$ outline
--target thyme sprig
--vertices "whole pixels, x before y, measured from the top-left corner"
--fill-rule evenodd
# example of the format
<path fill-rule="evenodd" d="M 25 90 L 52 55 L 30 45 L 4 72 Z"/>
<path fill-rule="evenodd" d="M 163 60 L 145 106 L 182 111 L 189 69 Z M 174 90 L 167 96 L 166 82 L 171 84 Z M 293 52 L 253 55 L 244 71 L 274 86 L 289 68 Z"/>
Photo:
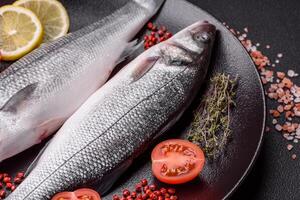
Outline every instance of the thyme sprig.
<path fill-rule="evenodd" d="M 205 153 L 208 158 L 216 159 L 223 152 L 232 132 L 229 126 L 230 124 L 230 112 L 231 108 L 235 105 L 234 99 L 236 94 L 235 90 L 237 82 L 237 78 L 231 79 L 229 75 L 222 74 L 218 73 L 211 78 L 209 82 L 208 88 L 204 94 L 202 99 L 199 105 L 194 114 L 194 118 L 188 133 L 187 139 L 201 146 Z"/>

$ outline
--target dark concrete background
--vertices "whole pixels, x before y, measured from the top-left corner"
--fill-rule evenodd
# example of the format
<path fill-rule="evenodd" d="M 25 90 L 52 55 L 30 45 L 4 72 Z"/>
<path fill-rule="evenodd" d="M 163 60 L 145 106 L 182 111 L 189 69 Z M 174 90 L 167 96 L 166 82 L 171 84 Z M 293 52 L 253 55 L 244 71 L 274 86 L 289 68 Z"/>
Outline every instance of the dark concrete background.
<path fill-rule="evenodd" d="M 221 21 L 227 23 L 233 28 L 241 30 L 248 26 L 250 39 L 260 43 L 263 47 L 267 44 L 271 44 L 271 49 L 268 50 L 262 49 L 271 59 L 276 57 L 277 53 L 282 53 L 285 55 L 276 69 L 283 71 L 290 69 L 300 72 L 300 1 L 296 0 L 281 1 L 267 0 L 256 1 L 226 0 L 219 0 L 215 1 L 207 0 L 187 0 L 209 12 Z M 260 155 L 252 171 L 242 185 L 231 199 L 236 200 L 300 200 L 300 144 L 294 146 L 293 152 L 288 152 L 286 148 L 287 143 L 277 131 L 271 131 L 270 133 L 266 133 Z M 298 153 L 298 159 L 292 162 L 291 155 L 292 153 Z M 267 101 L 267 108 L 275 106 L 271 101 Z M 271 119 L 268 119 L 267 125 L 272 126 Z M 300 85 L 300 77 L 294 81 Z"/>
<path fill-rule="evenodd" d="M 300 49 L 300 0 L 263 0 L 259 1 L 233 0 L 187 0 L 192 3 L 199 6 L 213 15 L 221 21 L 225 22 L 235 29 L 241 30 L 247 26 L 249 30 L 249 35 L 252 40 L 261 43 L 264 47 L 267 43 L 271 45 L 271 49 L 267 50 L 262 50 L 271 58 L 275 58 L 277 53 L 283 53 L 284 57 L 277 69 L 281 71 L 286 71 L 292 68 L 300 73 Z M 298 153 L 298 159 L 292 162 L 291 153 L 286 150 L 287 143 L 278 132 L 272 131 L 265 135 L 264 142 L 260 155 L 252 171 L 237 192 L 233 195 L 231 199 L 236 200 L 300 200 L 300 149 L 300 144 L 295 145 L 293 152 Z M 272 108 L 274 105 L 270 100 L 267 103 L 268 108 Z M 270 127 L 272 126 L 270 118 L 267 123 Z M 300 85 L 300 76 L 296 82 Z"/>

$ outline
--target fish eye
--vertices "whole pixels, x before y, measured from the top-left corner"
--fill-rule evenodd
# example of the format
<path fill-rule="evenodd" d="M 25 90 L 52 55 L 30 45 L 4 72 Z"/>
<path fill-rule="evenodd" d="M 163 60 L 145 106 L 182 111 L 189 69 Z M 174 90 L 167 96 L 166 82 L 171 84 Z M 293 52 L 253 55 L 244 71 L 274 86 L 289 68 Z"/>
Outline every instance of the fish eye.
<path fill-rule="evenodd" d="M 197 34 L 194 36 L 195 40 L 206 43 L 210 41 L 210 37 L 208 33 L 201 33 Z"/>

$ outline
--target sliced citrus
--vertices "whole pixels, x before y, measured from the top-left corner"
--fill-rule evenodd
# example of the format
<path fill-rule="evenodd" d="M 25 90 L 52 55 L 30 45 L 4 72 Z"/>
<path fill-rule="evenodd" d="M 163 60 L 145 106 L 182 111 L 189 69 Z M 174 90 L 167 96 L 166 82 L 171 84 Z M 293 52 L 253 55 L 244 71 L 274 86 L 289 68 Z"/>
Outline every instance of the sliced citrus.
<path fill-rule="evenodd" d="M 42 42 L 43 34 L 43 29 L 41 24 L 39 20 L 35 14 L 31 11 L 27 9 L 21 7 L 15 6 L 4 6 L 0 8 L 0 52 L 2 60 L 12 61 L 18 59 L 34 49 L 36 47 Z"/>
<path fill-rule="evenodd" d="M 60 37 L 65 35 L 68 32 L 69 28 L 69 17 L 67 12 L 63 5 L 58 1 L 56 0 L 18 0 L 12 5 L 21 6 L 28 9 L 29 9 L 35 13 L 41 22 L 45 32 L 43 42 L 53 41 L 54 40 Z"/>

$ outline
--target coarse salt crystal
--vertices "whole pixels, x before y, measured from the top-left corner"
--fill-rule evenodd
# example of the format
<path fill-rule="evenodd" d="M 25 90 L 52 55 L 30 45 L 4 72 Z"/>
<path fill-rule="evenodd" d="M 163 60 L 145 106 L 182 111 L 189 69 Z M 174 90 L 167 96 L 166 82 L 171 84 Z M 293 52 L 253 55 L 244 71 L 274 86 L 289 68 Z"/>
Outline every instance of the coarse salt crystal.
<path fill-rule="evenodd" d="M 292 136 L 288 136 L 287 139 L 288 140 L 290 141 L 294 139 L 294 137 Z"/>
<path fill-rule="evenodd" d="M 283 56 L 283 54 L 282 53 L 278 53 L 277 56 L 278 58 L 282 58 Z"/>
<path fill-rule="evenodd" d="M 244 37 L 243 36 L 239 36 L 238 38 L 240 41 L 244 40 Z"/>
<path fill-rule="evenodd" d="M 289 144 L 288 143 L 287 148 L 289 151 L 293 149 L 293 145 Z"/>
<path fill-rule="evenodd" d="M 293 154 L 292 157 L 293 160 L 295 160 L 297 156 L 295 155 L 297 154 Z"/>
<path fill-rule="evenodd" d="M 278 121 L 275 119 L 273 119 L 272 122 L 273 124 L 277 124 Z"/>
<path fill-rule="evenodd" d="M 275 63 L 279 64 L 277 63 L 281 62 L 277 59 L 275 61 Z"/>
<path fill-rule="evenodd" d="M 270 45 L 266 45 L 266 48 L 269 49 L 270 47 Z"/>
<path fill-rule="evenodd" d="M 279 105 L 277 108 L 277 109 L 281 114 L 284 110 L 284 109 L 282 105 Z"/>
<path fill-rule="evenodd" d="M 298 97 L 294 99 L 295 103 L 299 103 L 300 101 L 300 97 L 299 99 Z"/>
<path fill-rule="evenodd" d="M 282 130 L 282 126 L 278 124 L 277 125 L 276 123 L 275 128 L 277 131 L 281 131 Z"/>
<path fill-rule="evenodd" d="M 257 49 L 257 47 L 255 46 L 253 46 L 249 48 L 249 50 L 254 51 L 258 50 Z"/>
<path fill-rule="evenodd" d="M 293 141 L 294 143 L 298 143 L 299 140 L 298 139 L 294 139 Z"/>
<path fill-rule="evenodd" d="M 300 139 L 300 135 L 296 135 L 295 138 Z"/>
<path fill-rule="evenodd" d="M 295 72 L 292 70 L 288 70 L 287 75 L 290 77 L 294 77 L 295 76 Z"/>

